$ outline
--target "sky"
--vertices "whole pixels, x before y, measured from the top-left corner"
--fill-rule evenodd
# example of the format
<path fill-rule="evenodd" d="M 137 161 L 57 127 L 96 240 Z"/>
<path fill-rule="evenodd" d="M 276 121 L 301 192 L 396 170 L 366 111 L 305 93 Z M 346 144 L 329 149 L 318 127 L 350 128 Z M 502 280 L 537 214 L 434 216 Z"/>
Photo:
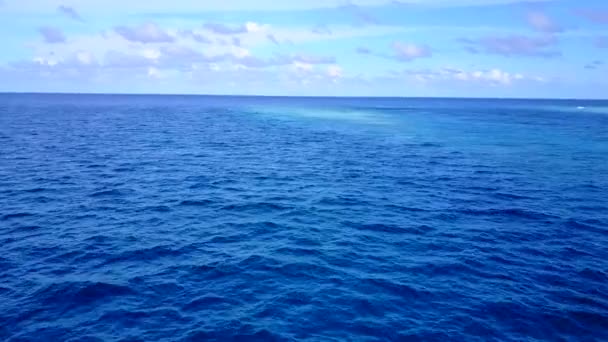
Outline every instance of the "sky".
<path fill-rule="evenodd" d="M 51 92 L 326 96 L 482 97 L 555 98 L 608 98 L 608 1 L 604 0 L 316 0 L 296 1 L 262 0 L 155 0 L 139 1 L 117 0 L 0 0 L 0 42 L 0 92 Z"/>

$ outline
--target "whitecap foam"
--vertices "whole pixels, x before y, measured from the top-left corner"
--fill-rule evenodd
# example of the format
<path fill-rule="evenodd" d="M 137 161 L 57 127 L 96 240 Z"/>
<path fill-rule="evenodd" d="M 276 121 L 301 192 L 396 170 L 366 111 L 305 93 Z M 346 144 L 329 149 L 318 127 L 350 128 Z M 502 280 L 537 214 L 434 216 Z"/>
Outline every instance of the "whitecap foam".
<path fill-rule="evenodd" d="M 391 119 L 388 115 L 373 111 L 349 109 L 314 108 L 313 108 L 265 108 L 262 110 L 254 110 L 255 113 L 274 116 L 295 117 L 339 121 L 346 121 L 366 124 L 383 125 L 391 123 Z"/>

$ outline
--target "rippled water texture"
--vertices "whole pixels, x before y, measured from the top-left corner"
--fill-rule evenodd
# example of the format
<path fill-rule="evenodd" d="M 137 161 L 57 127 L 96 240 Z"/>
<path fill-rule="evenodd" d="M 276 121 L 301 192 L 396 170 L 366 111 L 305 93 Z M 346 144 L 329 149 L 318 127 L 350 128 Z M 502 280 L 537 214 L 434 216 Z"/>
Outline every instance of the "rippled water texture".
<path fill-rule="evenodd" d="M 393 341 L 412 340 L 439 341 L 608 340 L 608 119 L 607 102 L 415 99 L 317 99 L 149 96 L 0 95 L 0 341 Z"/>

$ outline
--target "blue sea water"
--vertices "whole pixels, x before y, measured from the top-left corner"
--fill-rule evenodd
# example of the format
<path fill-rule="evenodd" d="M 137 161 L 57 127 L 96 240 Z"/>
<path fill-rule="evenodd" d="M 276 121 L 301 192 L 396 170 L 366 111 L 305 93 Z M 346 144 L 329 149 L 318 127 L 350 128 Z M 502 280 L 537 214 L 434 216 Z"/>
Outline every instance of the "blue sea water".
<path fill-rule="evenodd" d="M 608 340 L 608 101 L 309 98 L 0 94 L 0 341 L 578 341 Z"/>

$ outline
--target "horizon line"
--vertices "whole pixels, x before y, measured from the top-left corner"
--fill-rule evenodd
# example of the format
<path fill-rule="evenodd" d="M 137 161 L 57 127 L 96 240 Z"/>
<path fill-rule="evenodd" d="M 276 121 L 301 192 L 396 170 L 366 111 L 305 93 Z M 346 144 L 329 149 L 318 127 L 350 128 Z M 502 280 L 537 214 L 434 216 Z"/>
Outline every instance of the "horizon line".
<path fill-rule="evenodd" d="M 326 95 L 272 95 L 234 94 L 208 94 L 186 93 L 115 93 L 93 92 L 49 92 L 27 91 L 0 91 L 0 95 L 83 95 L 106 96 L 180 96 L 203 97 L 248 97 L 253 98 L 257 97 L 266 98 L 308 98 L 331 99 L 351 99 L 355 98 L 372 99 L 442 99 L 465 100 L 535 100 L 542 101 L 553 100 L 564 101 L 568 100 L 591 101 L 608 101 L 608 98 L 576 98 L 556 97 L 552 98 L 548 97 L 473 97 L 447 96 L 369 96 L 347 95 L 334 96 Z"/>

